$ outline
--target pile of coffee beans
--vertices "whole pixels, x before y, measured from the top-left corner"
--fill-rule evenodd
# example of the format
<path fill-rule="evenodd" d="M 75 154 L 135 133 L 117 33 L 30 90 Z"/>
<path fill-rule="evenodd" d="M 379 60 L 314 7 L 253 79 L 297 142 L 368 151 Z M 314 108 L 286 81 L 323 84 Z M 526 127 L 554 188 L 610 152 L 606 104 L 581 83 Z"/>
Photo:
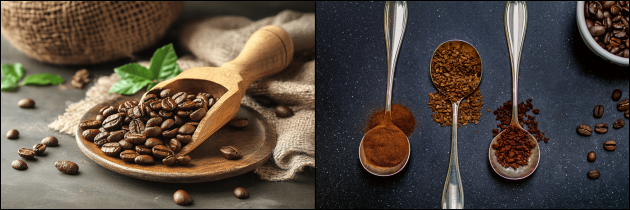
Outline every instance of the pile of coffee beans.
<path fill-rule="evenodd" d="M 592 37 L 594 38 L 598 45 L 605 49 L 612 54 L 622 57 L 629 58 L 629 34 L 630 36 L 629 27 L 629 1 L 591 1 L 589 2 L 585 2 L 584 11 L 586 25 Z"/>
<path fill-rule="evenodd" d="M 178 152 L 192 140 L 192 135 L 196 130 L 199 123 L 205 116 L 208 110 L 214 105 L 218 98 L 206 93 L 192 93 L 180 92 L 170 89 L 152 89 L 140 102 L 134 101 L 127 101 L 117 107 L 111 106 L 104 106 L 94 120 L 88 120 L 81 123 L 82 135 L 86 140 L 94 142 L 106 156 L 118 157 L 127 162 L 134 162 L 138 164 L 149 165 L 154 164 L 156 159 L 161 160 L 166 165 L 172 165 L 176 161 L 183 165 L 188 165 L 191 160 L 189 156 L 174 157 L 174 153 Z"/>

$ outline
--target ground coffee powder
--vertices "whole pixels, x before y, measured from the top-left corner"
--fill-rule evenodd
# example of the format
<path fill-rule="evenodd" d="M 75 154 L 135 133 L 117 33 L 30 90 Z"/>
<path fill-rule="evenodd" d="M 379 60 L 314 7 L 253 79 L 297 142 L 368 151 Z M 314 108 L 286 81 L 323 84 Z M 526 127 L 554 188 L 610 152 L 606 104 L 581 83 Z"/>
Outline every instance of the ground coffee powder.
<path fill-rule="evenodd" d="M 412 113 L 404 106 L 400 104 L 393 104 L 391 108 L 392 109 L 391 113 L 393 122 L 405 135 L 410 136 L 413 132 L 416 126 L 416 120 Z M 369 118 L 368 125 L 367 129 L 363 131 L 365 133 L 382 123 L 385 116 L 385 109 L 381 110 L 374 110 Z"/>

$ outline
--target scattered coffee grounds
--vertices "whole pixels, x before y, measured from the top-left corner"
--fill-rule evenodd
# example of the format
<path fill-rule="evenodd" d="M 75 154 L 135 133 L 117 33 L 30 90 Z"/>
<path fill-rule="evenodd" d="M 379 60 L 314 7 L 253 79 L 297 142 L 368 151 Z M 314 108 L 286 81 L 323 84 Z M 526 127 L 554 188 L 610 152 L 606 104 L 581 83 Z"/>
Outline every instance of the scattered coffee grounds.
<path fill-rule="evenodd" d="M 533 105 L 531 104 L 532 98 L 526 100 L 526 103 L 522 102 L 518 104 L 518 120 L 522 128 L 525 124 L 527 127 L 527 131 L 537 139 L 538 142 L 543 141 L 546 143 L 548 143 L 549 138 L 545 137 L 545 132 L 538 130 L 538 123 L 535 119 L 535 116 L 528 115 L 525 113 L 533 109 Z M 509 101 L 503 103 L 503 106 L 497 108 L 493 113 L 497 116 L 495 120 L 500 120 L 500 124 L 497 125 L 498 128 L 492 130 L 494 137 L 507 128 L 511 121 L 512 107 L 511 100 L 507 100 Z M 523 120 L 525 116 L 528 120 Z"/>
<path fill-rule="evenodd" d="M 520 166 L 524 166 L 528 164 L 528 159 L 531 154 L 531 150 L 535 147 L 535 144 L 528 140 L 528 134 L 514 125 L 509 125 L 504 133 L 498 138 L 496 143 L 492 145 L 492 149 L 496 150 L 495 154 L 499 163 L 504 167 L 512 167 L 516 169 Z"/>
<path fill-rule="evenodd" d="M 392 167 L 401 163 L 409 152 L 408 142 L 406 136 L 398 130 L 394 124 L 390 122 L 391 118 L 389 119 L 383 119 L 382 124 L 369 131 L 369 135 L 365 135 L 363 141 L 363 146 L 367 162 L 374 165 L 384 167 Z"/>
<path fill-rule="evenodd" d="M 90 75 L 87 69 L 82 69 L 78 71 L 75 74 L 71 79 L 71 83 L 72 87 L 78 89 L 82 89 L 84 85 L 90 81 L 89 76 Z"/>
<path fill-rule="evenodd" d="M 538 115 L 539 113 L 539 109 L 536 109 L 532 110 L 534 114 Z"/>
<path fill-rule="evenodd" d="M 468 125 L 466 123 L 472 123 L 477 124 L 481 116 L 481 111 L 483 104 L 483 95 L 482 97 L 479 87 L 473 93 L 460 103 L 459 111 L 458 116 L 458 126 Z M 437 91 L 434 93 L 429 93 L 430 101 L 428 104 L 431 108 L 434 113 L 432 116 L 434 122 L 438 123 L 442 126 L 452 126 L 452 105 L 450 101 L 444 95 Z"/>
<path fill-rule="evenodd" d="M 416 126 L 416 120 L 412 113 L 407 108 L 402 105 L 398 104 L 393 104 L 391 108 L 392 109 L 391 113 L 393 122 L 405 135 L 410 136 L 413 132 Z M 369 119 L 367 130 L 363 132 L 367 132 L 382 123 L 385 116 L 385 110 L 374 110 L 372 114 Z"/>

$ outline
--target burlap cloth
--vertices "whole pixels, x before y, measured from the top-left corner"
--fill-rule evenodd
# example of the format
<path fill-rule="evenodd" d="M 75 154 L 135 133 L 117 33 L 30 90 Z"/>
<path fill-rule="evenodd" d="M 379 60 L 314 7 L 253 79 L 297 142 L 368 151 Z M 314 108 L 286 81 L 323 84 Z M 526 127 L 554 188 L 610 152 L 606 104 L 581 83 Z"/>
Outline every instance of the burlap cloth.
<path fill-rule="evenodd" d="M 277 75 L 262 79 L 251 84 L 241 103 L 258 111 L 269 123 L 275 127 L 277 134 L 277 145 L 273 152 L 272 159 L 254 171 L 261 179 L 271 181 L 280 181 L 291 180 L 297 172 L 301 172 L 306 167 L 315 167 L 315 63 L 314 59 L 315 45 L 315 17 L 313 13 L 304 14 L 291 11 L 284 11 L 275 16 L 263 19 L 254 22 L 244 17 L 228 16 L 215 17 L 197 21 L 184 26 L 180 35 L 180 41 L 193 55 L 180 56 L 178 63 L 182 69 L 204 66 L 216 67 L 234 59 L 240 52 L 248 39 L 255 31 L 267 25 L 278 25 L 287 31 L 293 40 L 295 48 L 295 55 L 292 63 L 287 68 Z M 69 105 L 65 114 L 49 125 L 50 128 L 72 135 L 81 117 L 92 107 L 107 100 L 113 99 L 121 95 L 115 94 L 106 94 L 110 87 L 121 79 L 115 73 L 110 76 L 104 76 L 97 79 L 94 85 L 87 91 L 85 100 Z M 293 117 L 281 119 L 275 116 L 275 109 L 259 105 L 251 96 L 264 95 L 283 105 L 289 106 L 296 113 Z M 145 67 L 149 67 L 149 61 L 138 62 Z"/>

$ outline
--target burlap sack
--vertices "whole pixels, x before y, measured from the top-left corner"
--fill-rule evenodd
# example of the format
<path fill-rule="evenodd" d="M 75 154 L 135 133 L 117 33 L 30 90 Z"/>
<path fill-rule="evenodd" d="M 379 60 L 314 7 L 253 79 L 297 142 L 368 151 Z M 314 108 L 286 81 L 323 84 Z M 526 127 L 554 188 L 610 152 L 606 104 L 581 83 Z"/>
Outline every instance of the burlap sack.
<path fill-rule="evenodd" d="M 125 57 L 133 57 L 133 53 L 156 43 L 165 33 L 168 28 L 177 18 L 183 9 L 185 2 L 137 2 L 121 1 L 115 2 L 85 1 L 1 1 L 1 32 L 12 45 L 26 55 L 40 61 L 56 64 L 95 64 Z"/>
<path fill-rule="evenodd" d="M 290 11 L 283 11 L 276 16 L 267 18 L 254 22 L 246 18 L 230 16 L 216 17 L 202 20 L 186 25 L 183 29 L 180 38 L 182 44 L 194 54 L 178 58 L 178 63 L 182 69 L 204 66 L 216 67 L 234 59 L 240 52 L 248 38 L 257 30 L 267 25 L 278 25 L 287 31 L 293 40 L 296 53 L 292 63 L 284 70 L 278 74 L 268 78 L 264 78 L 251 84 L 241 104 L 251 107 L 261 113 L 265 119 L 274 126 L 278 135 L 277 144 L 273 154 L 273 159 L 254 171 L 264 180 L 275 181 L 289 180 L 306 167 L 315 167 L 315 63 L 314 59 L 315 47 L 315 19 L 313 13 L 303 14 Z M 117 97 L 117 94 L 106 95 L 107 90 L 121 78 L 114 74 L 99 78 L 94 86 L 88 90 L 86 99 L 71 105 L 66 109 L 66 113 L 57 120 L 49 125 L 49 127 L 72 135 L 81 116 L 90 108 L 104 101 Z M 289 106 L 296 113 L 292 118 L 279 118 L 275 116 L 275 109 L 261 106 L 251 98 L 260 94 L 271 98 L 278 103 Z M 149 62 L 140 62 L 144 67 L 149 67 Z"/>

